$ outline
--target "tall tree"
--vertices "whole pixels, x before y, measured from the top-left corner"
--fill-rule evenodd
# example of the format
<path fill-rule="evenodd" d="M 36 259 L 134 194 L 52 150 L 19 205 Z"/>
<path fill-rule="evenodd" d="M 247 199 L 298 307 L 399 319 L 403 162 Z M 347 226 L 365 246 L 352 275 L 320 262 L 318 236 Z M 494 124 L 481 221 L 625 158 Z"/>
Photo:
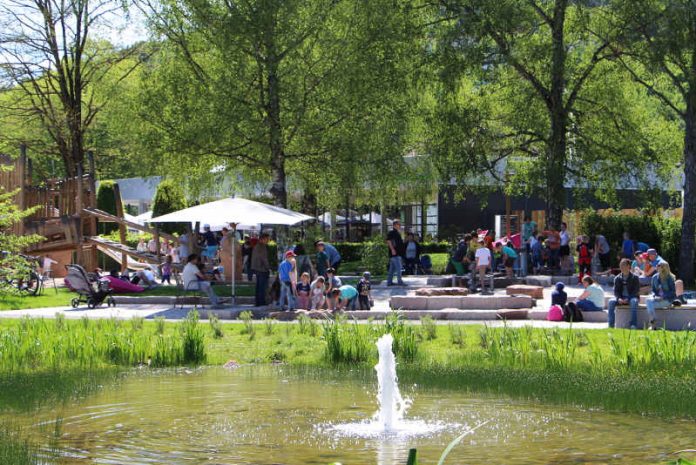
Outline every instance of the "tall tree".
<path fill-rule="evenodd" d="M 318 175 L 329 170 L 338 157 L 352 157 L 356 164 L 360 157 L 347 152 L 355 140 L 364 136 L 375 120 L 397 115 L 389 107 L 411 83 L 404 63 L 417 52 L 417 38 L 412 32 L 408 5 L 385 0 L 349 2 L 337 0 L 253 0 L 224 2 L 215 0 L 166 1 L 146 3 L 155 30 L 165 38 L 157 67 L 146 83 L 143 116 L 158 137 L 152 139 L 154 151 L 176 153 L 187 168 L 195 165 L 206 171 L 221 166 L 243 172 L 245 179 L 270 181 L 270 193 L 277 205 L 287 206 L 288 177 L 295 170 L 312 171 Z"/>
<path fill-rule="evenodd" d="M 2 21 L 0 36 L 0 56 L 4 57 L 0 69 L 0 81 L 13 85 L 12 98 L 2 100 L 4 112 L 13 113 L 29 121 L 38 118 L 41 126 L 49 135 L 52 151 L 61 157 L 67 176 L 75 176 L 85 157 L 85 134 L 103 103 L 94 101 L 93 86 L 113 64 L 135 52 L 133 48 L 104 58 L 103 44 L 90 41 L 98 24 L 107 22 L 110 16 L 122 8 L 122 3 L 115 0 L 6 0 L 0 4 L 0 17 Z"/>
<path fill-rule="evenodd" d="M 683 133 L 683 212 L 679 261 L 679 271 L 682 278 L 689 282 L 694 281 L 694 247 L 696 231 L 696 0 L 617 0 L 612 3 L 617 28 L 624 32 L 612 37 L 612 47 L 617 58 L 634 81 L 639 83 L 648 90 L 648 94 L 661 103 L 667 113 L 681 122 Z M 656 159 L 654 163 L 658 164 L 664 160 Z"/>
<path fill-rule="evenodd" d="M 621 109 L 609 108 L 605 115 L 607 124 L 596 124 L 606 107 L 589 92 L 593 81 L 609 72 L 604 63 L 612 54 L 609 43 L 592 30 L 603 27 L 598 14 L 602 9 L 596 2 L 565 0 L 441 0 L 440 5 L 445 25 L 439 51 L 444 58 L 443 75 L 460 79 L 464 76 L 466 82 L 459 81 L 437 111 L 445 121 L 461 124 L 470 131 L 462 132 L 453 146 L 449 134 L 433 143 L 446 151 L 463 151 L 466 163 L 476 169 L 487 168 L 505 182 L 503 171 L 512 172 L 516 182 L 541 183 L 543 195 L 547 203 L 547 226 L 559 229 L 566 200 L 565 185 L 575 177 L 585 184 L 606 166 L 603 155 L 621 156 L 612 136 L 599 141 L 590 128 L 611 131 L 610 124 L 620 129 L 622 143 L 626 141 L 626 129 Z M 469 113 L 458 113 L 464 95 L 471 95 L 477 102 L 464 103 Z M 507 164 L 501 169 L 499 163 L 507 159 Z"/>

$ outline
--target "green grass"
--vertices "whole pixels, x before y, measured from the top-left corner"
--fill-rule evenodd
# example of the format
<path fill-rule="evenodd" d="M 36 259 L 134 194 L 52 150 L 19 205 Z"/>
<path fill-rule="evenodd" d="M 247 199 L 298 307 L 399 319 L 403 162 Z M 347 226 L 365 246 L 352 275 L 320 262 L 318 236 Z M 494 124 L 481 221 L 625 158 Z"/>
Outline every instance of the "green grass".
<path fill-rule="evenodd" d="M 57 295 L 53 288 L 43 289 L 42 295 L 38 296 L 16 295 L 3 295 L 0 299 L 0 311 L 5 310 L 17 310 L 35 308 L 64 307 L 69 307 L 71 299 L 78 295 L 65 288 L 59 288 Z M 177 296 L 177 289 L 175 286 L 161 286 L 141 293 L 127 294 L 121 294 L 125 296 Z M 254 296 L 254 289 L 253 285 L 247 284 L 237 285 L 236 292 L 237 296 Z M 225 297 L 231 296 L 231 289 L 229 285 L 217 285 L 212 287 L 218 296 Z"/>

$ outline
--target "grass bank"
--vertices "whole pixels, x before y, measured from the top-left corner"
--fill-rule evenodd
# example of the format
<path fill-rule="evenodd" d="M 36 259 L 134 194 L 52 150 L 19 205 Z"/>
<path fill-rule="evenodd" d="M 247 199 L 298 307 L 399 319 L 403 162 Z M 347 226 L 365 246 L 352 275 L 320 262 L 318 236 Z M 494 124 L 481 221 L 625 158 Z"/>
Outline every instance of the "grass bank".
<path fill-rule="evenodd" d="M 241 364 L 282 362 L 298 366 L 369 370 L 377 361 L 376 340 L 385 333 L 392 333 L 402 381 L 422 386 L 480 391 L 631 412 L 696 418 L 696 332 L 642 332 L 622 330 L 598 330 L 503 328 L 467 325 L 436 325 L 428 318 L 415 326 L 395 317 L 379 323 L 357 324 L 343 320 L 319 322 L 305 317 L 292 325 L 271 320 L 256 322 L 244 317 L 240 323 L 222 323 L 216 320 L 200 321 L 191 316 L 180 323 L 167 323 L 162 320 L 34 320 L 0 320 L 0 392 L 24 392 L 22 388 L 43 379 L 48 387 L 52 377 L 62 373 L 92 373 L 138 366 L 163 367 L 204 364 L 221 365 L 231 360 Z M 56 386 L 65 385 L 65 391 L 70 391 L 73 382 L 67 374 L 65 378 L 56 377 Z M 23 403 L 22 397 L 4 399 L 0 396 L 0 403 Z"/>

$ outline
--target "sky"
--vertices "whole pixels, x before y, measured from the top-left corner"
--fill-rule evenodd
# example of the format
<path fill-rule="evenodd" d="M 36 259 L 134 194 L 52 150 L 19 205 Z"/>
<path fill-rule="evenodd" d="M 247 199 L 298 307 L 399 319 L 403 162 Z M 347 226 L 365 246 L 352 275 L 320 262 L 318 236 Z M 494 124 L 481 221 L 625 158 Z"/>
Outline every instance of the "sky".
<path fill-rule="evenodd" d="M 119 46 L 128 46 L 139 41 L 147 39 L 148 34 L 145 15 L 138 9 L 133 7 L 129 9 L 128 13 L 121 11 L 113 15 L 113 18 L 109 18 L 109 26 L 105 25 L 100 25 L 96 30 L 97 35 L 106 39 L 113 44 Z"/>

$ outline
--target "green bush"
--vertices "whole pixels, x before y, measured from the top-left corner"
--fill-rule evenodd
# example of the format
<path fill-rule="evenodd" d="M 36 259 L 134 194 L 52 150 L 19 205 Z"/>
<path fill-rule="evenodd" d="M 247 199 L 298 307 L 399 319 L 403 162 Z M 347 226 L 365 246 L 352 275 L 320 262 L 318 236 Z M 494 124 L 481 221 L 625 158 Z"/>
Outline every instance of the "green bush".
<path fill-rule="evenodd" d="M 153 218 L 180 210 L 187 207 L 184 193 L 180 186 L 171 180 L 163 180 L 158 186 L 153 202 Z M 161 223 L 156 226 L 164 232 L 172 234 L 177 233 L 181 234 L 185 232 L 187 228 L 186 223 Z"/>
<path fill-rule="evenodd" d="M 366 242 L 362 244 L 362 248 L 360 260 L 363 271 L 370 271 L 372 274 L 379 275 L 386 273 L 389 260 L 388 257 L 388 248 L 385 241 L 378 237 L 375 242 Z"/>
<path fill-rule="evenodd" d="M 592 236 L 599 234 L 604 235 L 610 244 L 612 251 L 611 256 L 612 266 L 617 266 L 617 256 L 620 254 L 623 240 L 623 233 L 628 232 L 632 240 L 646 243 L 660 251 L 660 255 L 676 267 L 677 263 L 680 221 L 671 219 L 664 219 L 646 214 L 638 215 L 620 214 L 611 211 L 601 214 L 591 211 L 582 215 L 579 222 L 577 233 Z M 676 244 L 673 236 L 675 227 L 677 231 Z"/>
<path fill-rule="evenodd" d="M 104 180 L 106 181 L 101 181 L 97 190 L 97 198 L 96 200 L 98 209 L 111 214 L 116 215 L 117 211 L 116 210 L 115 182 L 110 180 Z M 118 230 L 117 224 L 113 223 L 109 223 L 99 222 L 98 229 L 99 234 L 108 234 Z"/>
<path fill-rule="evenodd" d="M 363 250 L 365 242 L 361 243 L 349 242 L 342 242 L 340 243 L 333 243 L 340 254 L 343 262 L 351 262 L 360 261 L 362 258 Z M 421 244 L 421 254 L 447 253 L 452 246 L 447 242 L 425 242 Z M 384 240 L 379 236 L 375 236 L 366 242 L 374 242 Z M 313 250 L 313 246 L 312 248 L 308 250 Z"/>

